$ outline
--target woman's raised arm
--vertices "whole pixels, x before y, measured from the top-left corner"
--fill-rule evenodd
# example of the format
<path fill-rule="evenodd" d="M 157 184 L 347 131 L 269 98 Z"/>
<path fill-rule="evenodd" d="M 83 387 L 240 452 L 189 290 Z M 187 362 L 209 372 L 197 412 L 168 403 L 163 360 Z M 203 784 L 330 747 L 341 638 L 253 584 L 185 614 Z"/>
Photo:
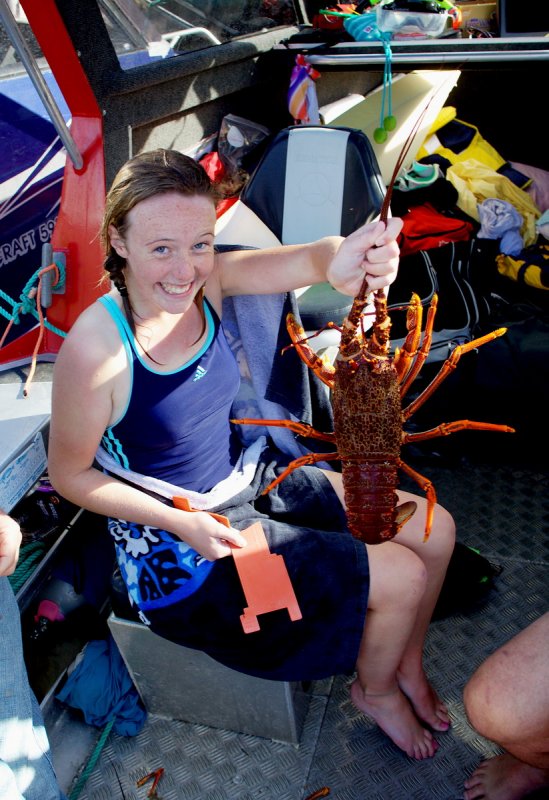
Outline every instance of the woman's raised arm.
<path fill-rule="evenodd" d="M 399 248 L 396 240 L 402 226 L 401 219 L 393 218 L 386 224 L 379 222 L 366 224 L 345 238 L 334 236 L 324 238 L 312 243 L 257 250 L 233 251 L 217 255 L 219 281 L 224 296 L 244 294 L 267 294 L 288 291 L 328 280 L 340 292 L 353 297 L 357 292 L 366 273 L 372 290 L 385 287 L 394 281 L 398 267 Z"/>

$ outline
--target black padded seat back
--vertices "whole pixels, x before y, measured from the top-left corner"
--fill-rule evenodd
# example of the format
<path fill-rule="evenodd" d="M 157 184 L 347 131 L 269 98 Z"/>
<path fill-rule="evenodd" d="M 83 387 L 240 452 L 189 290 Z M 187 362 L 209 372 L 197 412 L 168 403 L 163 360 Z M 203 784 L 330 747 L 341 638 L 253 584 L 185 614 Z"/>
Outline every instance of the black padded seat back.
<path fill-rule="evenodd" d="M 325 235 L 337 234 L 346 236 L 379 214 L 385 193 L 385 189 L 375 155 L 368 139 L 362 131 L 356 129 L 306 125 L 289 127 L 277 134 L 259 162 L 241 195 L 240 200 L 264 222 L 281 243 L 290 244 L 312 241 Z"/>
<path fill-rule="evenodd" d="M 366 135 L 355 128 L 305 125 L 288 127 L 275 136 L 263 155 L 236 203 L 219 219 L 216 228 L 216 244 L 223 246 L 240 245 L 263 248 L 281 244 L 300 244 L 315 241 L 327 235 L 348 235 L 365 223 L 373 220 L 379 215 L 385 194 L 385 188 L 376 157 Z M 306 331 L 317 331 L 331 321 L 339 325 L 350 309 L 352 298 L 339 293 L 327 283 L 295 291 L 302 322 Z M 336 330 L 332 330 L 314 341 L 321 350 L 328 342 L 331 347 L 337 340 Z"/>

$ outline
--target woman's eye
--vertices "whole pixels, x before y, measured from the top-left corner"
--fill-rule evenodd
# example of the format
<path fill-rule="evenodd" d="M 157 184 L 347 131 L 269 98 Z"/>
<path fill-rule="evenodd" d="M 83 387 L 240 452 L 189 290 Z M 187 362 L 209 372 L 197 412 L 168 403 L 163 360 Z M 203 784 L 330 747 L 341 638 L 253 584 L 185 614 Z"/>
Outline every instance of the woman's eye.
<path fill-rule="evenodd" d="M 199 251 L 208 250 L 211 246 L 212 245 L 208 242 L 199 242 L 195 244 L 194 249 Z"/>
<path fill-rule="evenodd" d="M 162 255 L 167 253 L 168 252 L 168 248 L 165 246 L 157 246 L 154 250 L 154 252 L 159 254 Z"/>

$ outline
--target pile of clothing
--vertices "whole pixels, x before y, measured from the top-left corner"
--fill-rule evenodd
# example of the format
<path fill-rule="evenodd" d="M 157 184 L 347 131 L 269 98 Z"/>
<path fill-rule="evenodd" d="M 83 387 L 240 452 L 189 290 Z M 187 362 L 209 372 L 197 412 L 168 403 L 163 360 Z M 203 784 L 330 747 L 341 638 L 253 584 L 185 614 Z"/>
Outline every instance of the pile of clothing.
<path fill-rule="evenodd" d="M 392 213 L 403 218 L 404 224 L 400 245 L 403 256 L 452 242 L 463 241 L 475 236 L 479 239 L 490 239 L 498 242 L 497 267 L 500 274 L 541 290 L 549 290 L 549 173 L 536 167 L 507 161 L 484 138 L 476 126 L 457 118 L 457 110 L 452 107 L 444 107 L 433 124 L 411 167 L 399 177 L 393 196 Z"/>

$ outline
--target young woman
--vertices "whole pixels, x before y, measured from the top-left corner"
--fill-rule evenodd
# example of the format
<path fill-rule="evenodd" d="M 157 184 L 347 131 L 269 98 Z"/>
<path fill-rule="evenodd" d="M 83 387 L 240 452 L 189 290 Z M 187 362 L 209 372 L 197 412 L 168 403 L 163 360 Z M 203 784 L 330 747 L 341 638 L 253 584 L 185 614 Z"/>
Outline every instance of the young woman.
<path fill-rule="evenodd" d="M 164 638 L 203 650 L 226 665 L 247 673 L 280 680 L 304 680 L 358 672 L 350 692 L 354 703 L 374 720 L 401 749 L 417 760 L 434 755 L 437 745 L 430 730 L 443 731 L 449 727 L 448 712 L 427 680 L 422 663 L 424 638 L 454 544 L 454 524 L 447 512 L 437 506 L 430 540 L 422 544 L 426 502 L 417 497 L 418 510 L 394 541 L 368 547 L 351 536 L 346 527 L 340 474 L 313 467 L 300 468 L 267 495 L 261 493 L 289 461 L 268 440 L 243 452 L 229 412 L 239 384 L 238 370 L 219 321 L 224 296 L 277 293 L 327 280 L 342 293 L 355 295 L 366 273 L 371 290 L 389 285 L 397 274 L 399 220 L 366 225 L 345 239 L 330 237 L 308 245 L 216 254 L 214 247 L 215 205 L 211 184 L 199 164 L 176 152 L 160 150 L 136 156 L 121 169 L 108 194 L 102 232 L 111 290 L 82 313 L 65 340 L 55 366 L 48 475 L 59 492 L 82 507 L 107 516 L 129 595 L 144 622 Z M 239 531 L 260 518 L 272 552 L 282 553 L 304 618 L 292 622 L 285 611 L 262 615 L 260 632 L 244 634 L 240 622 L 244 599 L 230 550 L 246 545 Z M 173 494 L 186 492 L 203 511 L 181 511 L 165 500 L 167 486 Z M 228 529 L 207 512 L 221 513 L 231 521 Z"/>

